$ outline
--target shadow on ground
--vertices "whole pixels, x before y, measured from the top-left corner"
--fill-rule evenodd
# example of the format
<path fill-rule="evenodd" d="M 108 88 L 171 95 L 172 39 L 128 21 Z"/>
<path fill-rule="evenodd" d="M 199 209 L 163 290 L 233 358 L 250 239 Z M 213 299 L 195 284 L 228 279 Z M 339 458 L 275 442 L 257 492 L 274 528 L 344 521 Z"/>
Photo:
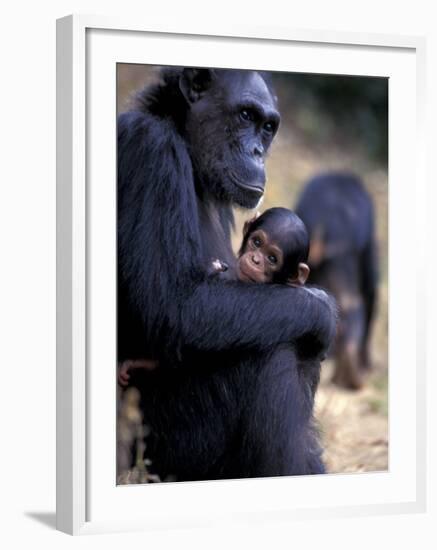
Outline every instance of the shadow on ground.
<path fill-rule="evenodd" d="M 42 524 L 51 529 L 56 529 L 56 512 L 25 512 L 25 516 L 38 522 Z"/>

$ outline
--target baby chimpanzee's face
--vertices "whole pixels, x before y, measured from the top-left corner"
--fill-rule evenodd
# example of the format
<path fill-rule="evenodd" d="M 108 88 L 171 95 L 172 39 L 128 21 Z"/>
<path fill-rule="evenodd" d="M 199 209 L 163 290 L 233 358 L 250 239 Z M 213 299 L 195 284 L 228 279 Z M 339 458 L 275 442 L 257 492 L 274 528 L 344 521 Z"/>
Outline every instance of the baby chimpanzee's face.
<path fill-rule="evenodd" d="M 248 235 L 247 242 L 239 258 L 237 266 L 237 275 L 240 280 L 246 282 L 267 283 L 272 282 L 274 275 L 281 270 L 283 263 L 283 253 L 280 247 L 262 229 L 258 229 Z"/>

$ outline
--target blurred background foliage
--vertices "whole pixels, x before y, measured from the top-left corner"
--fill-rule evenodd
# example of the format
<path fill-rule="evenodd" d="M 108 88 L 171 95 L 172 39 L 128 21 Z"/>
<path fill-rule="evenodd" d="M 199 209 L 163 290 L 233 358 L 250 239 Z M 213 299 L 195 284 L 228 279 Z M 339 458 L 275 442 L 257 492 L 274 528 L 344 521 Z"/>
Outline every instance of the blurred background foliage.
<path fill-rule="evenodd" d="M 363 389 L 355 392 L 338 388 L 329 382 L 333 364 L 327 360 L 322 367 L 322 380 L 316 397 L 316 416 L 321 429 L 328 471 L 334 473 L 384 470 L 388 469 L 388 291 L 387 282 L 388 260 L 388 78 L 290 73 L 272 73 L 273 83 L 278 97 L 281 125 L 267 162 L 267 190 L 260 212 L 275 205 L 293 209 L 306 182 L 318 173 L 329 170 L 347 170 L 361 177 L 374 202 L 380 267 L 379 300 L 371 344 L 374 369 Z M 117 74 L 117 112 L 128 110 L 135 92 L 159 77 L 159 67 L 141 65 L 119 64 Z M 239 210 L 236 217 L 236 229 L 233 242 L 236 251 L 241 241 L 242 223 L 254 213 Z"/>

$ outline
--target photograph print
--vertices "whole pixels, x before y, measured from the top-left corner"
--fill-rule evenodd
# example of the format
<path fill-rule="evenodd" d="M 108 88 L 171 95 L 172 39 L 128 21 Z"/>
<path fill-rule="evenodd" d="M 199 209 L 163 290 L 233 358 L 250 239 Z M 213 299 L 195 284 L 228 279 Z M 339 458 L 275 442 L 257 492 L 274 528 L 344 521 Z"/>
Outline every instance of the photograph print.
<path fill-rule="evenodd" d="M 115 382 L 117 389 L 117 485 L 383 471 L 388 470 L 388 79 L 378 77 L 270 72 L 235 69 L 117 64 L 117 360 Z"/>

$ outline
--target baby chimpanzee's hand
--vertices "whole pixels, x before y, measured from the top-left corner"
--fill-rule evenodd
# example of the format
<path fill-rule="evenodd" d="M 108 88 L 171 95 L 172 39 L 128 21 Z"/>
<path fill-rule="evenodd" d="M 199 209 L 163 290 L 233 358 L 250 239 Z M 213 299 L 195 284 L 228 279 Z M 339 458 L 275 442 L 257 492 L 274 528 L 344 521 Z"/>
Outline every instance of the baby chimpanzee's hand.
<path fill-rule="evenodd" d="M 208 274 L 211 275 L 218 273 L 226 272 L 229 268 L 229 266 L 224 262 L 218 259 L 216 259 L 212 261 L 212 268 L 209 272 Z"/>

